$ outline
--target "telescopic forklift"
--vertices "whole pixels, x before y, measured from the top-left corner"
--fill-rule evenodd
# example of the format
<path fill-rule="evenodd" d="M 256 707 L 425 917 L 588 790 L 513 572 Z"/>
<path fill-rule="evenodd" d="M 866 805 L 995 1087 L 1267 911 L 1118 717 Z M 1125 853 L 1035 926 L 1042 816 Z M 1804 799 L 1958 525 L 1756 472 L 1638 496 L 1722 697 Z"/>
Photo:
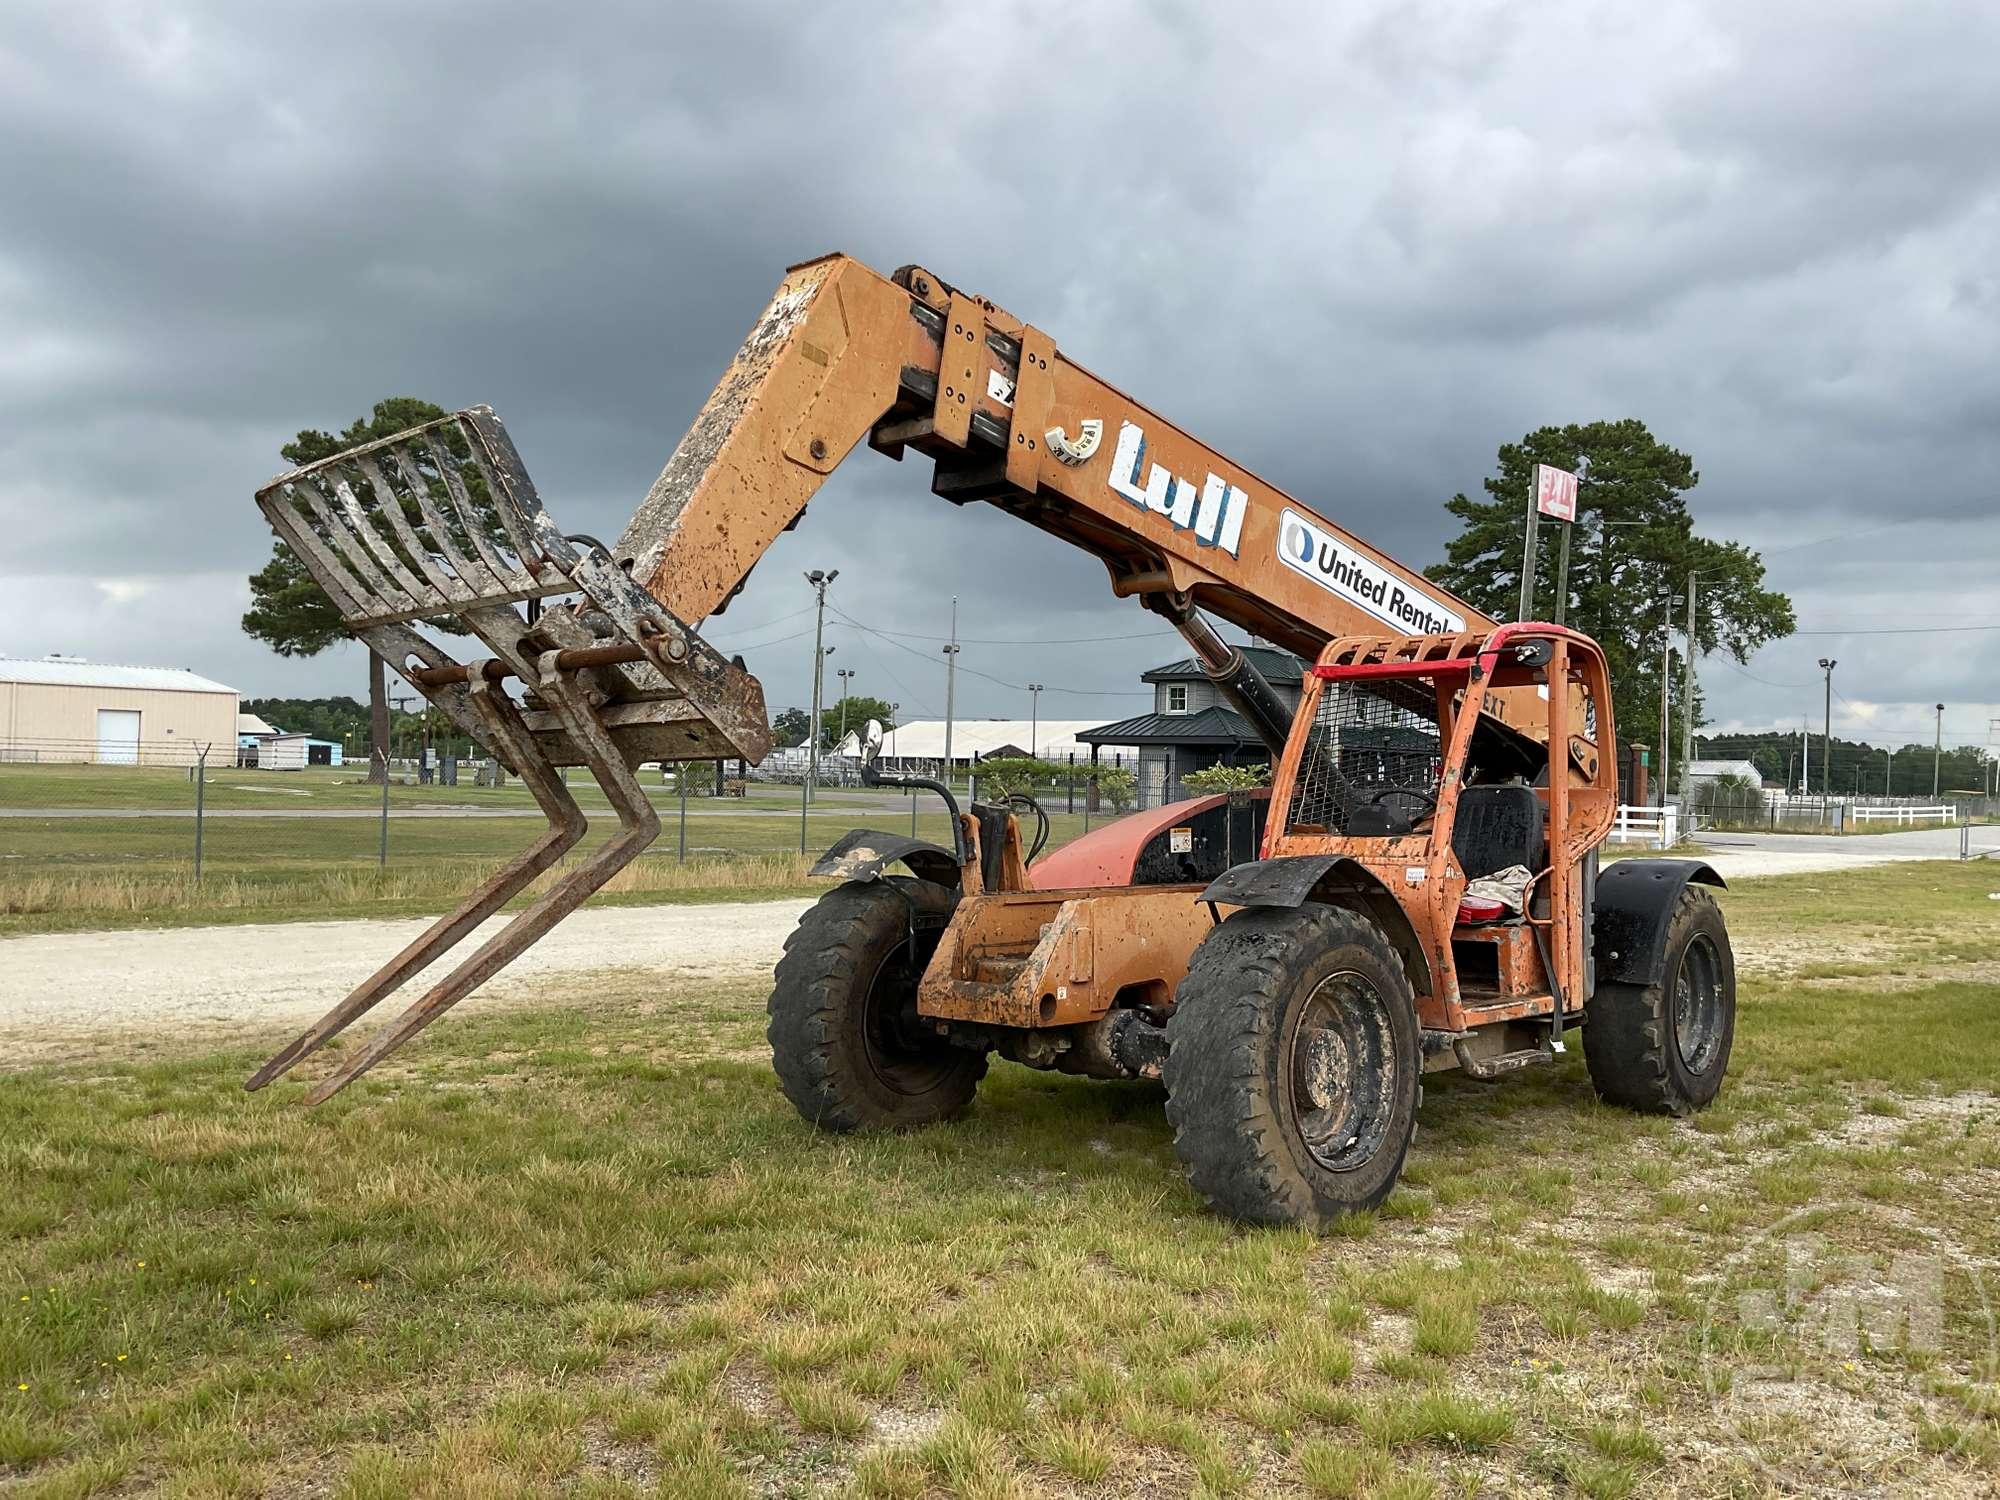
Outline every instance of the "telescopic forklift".
<path fill-rule="evenodd" d="M 781 1088 L 805 1119 L 827 1131 L 916 1128 L 963 1113 L 992 1057 L 1106 1079 L 1162 1079 L 1177 1153 L 1208 1202 L 1245 1220 L 1313 1225 L 1380 1203 L 1394 1186 L 1413 1136 L 1423 1074 L 1453 1067 L 1485 1080 L 1557 1058 L 1575 1028 L 1600 1096 L 1638 1110 L 1689 1113 L 1718 1092 L 1733 1040 L 1735 972 L 1712 869 L 1697 860 L 1597 857 L 1618 805 L 1612 695 L 1601 648 L 1560 624 L 1494 621 L 1065 358 L 1045 332 L 913 265 L 886 277 L 838 254 L 793 266 L 617 542 L 561 531 L 493 412 L 474 408 L 278 476 L 256 495 L 262 513 L 336 603 L 347 626 L 524 783 L 549 818 L 547 831 L 252 1076 L 253 1090 L 285 1073 L 561 863 L 587 826 L 559 768 L 587 766 L 616 814 L 617 831 L 305 1095 L 315 1104 L 344 1087 L 518 955 L 648 845 L 659 823 L 633 769 L 649 762 L 765 758 L 771 736 L 759 681 L 701 638 L 832 470 L 858 447 L 932 461 L 932 492 L 953 504 L 989 503 L 1100 558 L 1113 591 L 1168 621 L 1272 753 L 1269 796 L 1199 798 L 1117 819 L 1041 858 L 1022 842 L 1020 801 L 959 806 L 946 785 L 883 774 L 870 734 L 867 780 L 933 791 L 950 811 L 948 845 L 867 829 L 848 834 L 814 869 L 838 882 L 802 917 L 776 969 L 768 1032 Z M 1295 707 L 1210 621 L 1226 621 L 1308 659 Z M 481 644 L 466 660 L 446 649 L 440 621 Z"/>

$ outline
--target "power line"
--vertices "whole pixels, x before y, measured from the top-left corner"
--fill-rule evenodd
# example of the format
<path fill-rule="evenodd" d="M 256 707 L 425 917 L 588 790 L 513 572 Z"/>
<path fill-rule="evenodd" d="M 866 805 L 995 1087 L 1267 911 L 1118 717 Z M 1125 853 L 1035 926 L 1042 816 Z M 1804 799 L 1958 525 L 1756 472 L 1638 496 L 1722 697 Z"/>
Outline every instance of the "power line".
<path fill-rule="evenodd" d="M 828 605 L 830 609 L 847 624 L 929 664 L 930 656 L 846 614 L 836 606 Z M 1116 696 L 1153 698 L 1152 692 L 1136 692 L 1095 689 L 1081 689 L 1047 685 L 1043 690 L 1077 696 L 1099 697 Z M 960 664 L 958 670 L 1016 691 L 1026 691 L 1025 683 L 1016 683 Z"/>
<path fill-rule="evenodd" d="M 1139 633 L 1075 638 L 960 638 L 959 644 L 1012 645 L 1042 645 L 1095 644 L 1147 639 L 1164 639 L 1172 632 L 1156 629 Z M 937 642 L 947 641 L 949 637 L 876 629 L 874 633 L 889 637 Z"/>
<path fill-rule="evenodd" d="M 915 694 L 896 676 L 883 659 L 876 656 L 869 642 L 865 638 L 859 641 L 860 648 L 869 655 L 870 660 L 899 691 L 902 702 L 922 715 L 935 717 L 935 711 L 929 706 L 918 701 Z"/>
<path fill-rule="evenodd" d="M 802 638 L 813 633 L 812 629 L 805 629 L 792 634 L 761 642 L 735 644 L 730 648 L 735 654 L 762 649 Z"/>
<path fill-rule="evenodd" d="M 1894 522 L 1882 523 L 1851 531 L 1774 549 L 1758 549 L 1757 554 L 1760 558 L 1766 558 L 1872 534 L 1885 530 L 1915 524 L 1907 520 L 1899 520 Z"/>
<path fill-rule="evenodd" d="M 723 637 L 757 632 L 789 621 L 811 612 L 815 606 L 809 605 L 802 608 L 755 625 L 742 625 L 726 624 L 722 630 L 712 633 Z M 705 636 L 711 633 L 704 631 Z"/>
<path fill-rule="evenodd" d="M 1781 682 L 1763 678 L 1749 672 L 1726 656 L 1717 658 L 1723 666 L 1738 674 L 1763 685 L 1787 689 L 1807 690 L 1812 684 Z"/>
<path fill-rule="evenodd" d="M 1935 627 L 1894 627 L 1833 630 L 1796 630 L 1791 633 L 1795 636 L 1821 636 L 1883 635 L 1958 633 L 2000 630 L 2000 621 L 1982 624 Z"/>

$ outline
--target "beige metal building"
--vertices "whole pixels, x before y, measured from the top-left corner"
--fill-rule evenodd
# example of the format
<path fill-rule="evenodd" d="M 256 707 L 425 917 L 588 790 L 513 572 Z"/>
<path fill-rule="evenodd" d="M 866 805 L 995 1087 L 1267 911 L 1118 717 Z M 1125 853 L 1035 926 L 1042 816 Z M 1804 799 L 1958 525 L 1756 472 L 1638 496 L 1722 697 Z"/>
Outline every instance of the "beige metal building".
<path fill-rule="evenodd" d="M 202 747 L 209 747 L 213 764 L 233 765 L 237 742 L 237 692 L 185 669 L 102 664 L 64 656 L 33 660 L 0 659 L 0 760 L 18 762 L 192 765 Z"/>

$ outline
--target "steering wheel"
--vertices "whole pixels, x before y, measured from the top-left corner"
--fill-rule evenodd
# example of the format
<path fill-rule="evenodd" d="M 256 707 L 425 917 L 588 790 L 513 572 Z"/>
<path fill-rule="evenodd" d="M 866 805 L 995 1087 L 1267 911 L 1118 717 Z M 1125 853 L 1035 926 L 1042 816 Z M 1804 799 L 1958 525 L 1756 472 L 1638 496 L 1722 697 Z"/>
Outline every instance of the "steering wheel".
<path fill-rule="evenodd" d="M 1375 805 L 1392 796 L 1399 796 L 1413 798 L 1423 803 L 1425 811 L 1435 810 L 1438 798 L 1436 793 L 1419 787 L 1403 786 L 1398 785 L 1385 787 L 1365 799 L 1368 805 Z M 1421 817 L 1425 814 L 1421 812 L 1415 816 Z"/>

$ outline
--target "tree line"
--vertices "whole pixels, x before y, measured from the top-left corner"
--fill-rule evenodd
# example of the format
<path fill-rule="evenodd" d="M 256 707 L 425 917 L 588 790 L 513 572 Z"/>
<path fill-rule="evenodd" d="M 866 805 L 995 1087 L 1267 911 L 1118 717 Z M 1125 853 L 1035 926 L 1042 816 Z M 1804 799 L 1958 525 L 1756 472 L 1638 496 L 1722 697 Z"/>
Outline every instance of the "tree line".
<path fill-rule="evenodd" d="M 1978 792 L 1992 785 L 1991 751 L 1979 746 L 1946 746 L 1939 756 L 1934 743 L 1908 743 L 1891 749 L 1833 736 L 1830 754 L 1830 785 L 1822 786 L 1829 753 L 1823 735 L 1810 735 L 1809 787 L 1815 796 L 1824 790 L 1838 796 L 1930 797 L 1933 793 Z M 1771 730 L 1695 737 L 1696 757 L 1709 760 L 1743 760 L 1755 766 L 1766 786 L 1797 790 L 1802 784 L 1801 758 L 1805 748 L 1806 732 Z"/>

